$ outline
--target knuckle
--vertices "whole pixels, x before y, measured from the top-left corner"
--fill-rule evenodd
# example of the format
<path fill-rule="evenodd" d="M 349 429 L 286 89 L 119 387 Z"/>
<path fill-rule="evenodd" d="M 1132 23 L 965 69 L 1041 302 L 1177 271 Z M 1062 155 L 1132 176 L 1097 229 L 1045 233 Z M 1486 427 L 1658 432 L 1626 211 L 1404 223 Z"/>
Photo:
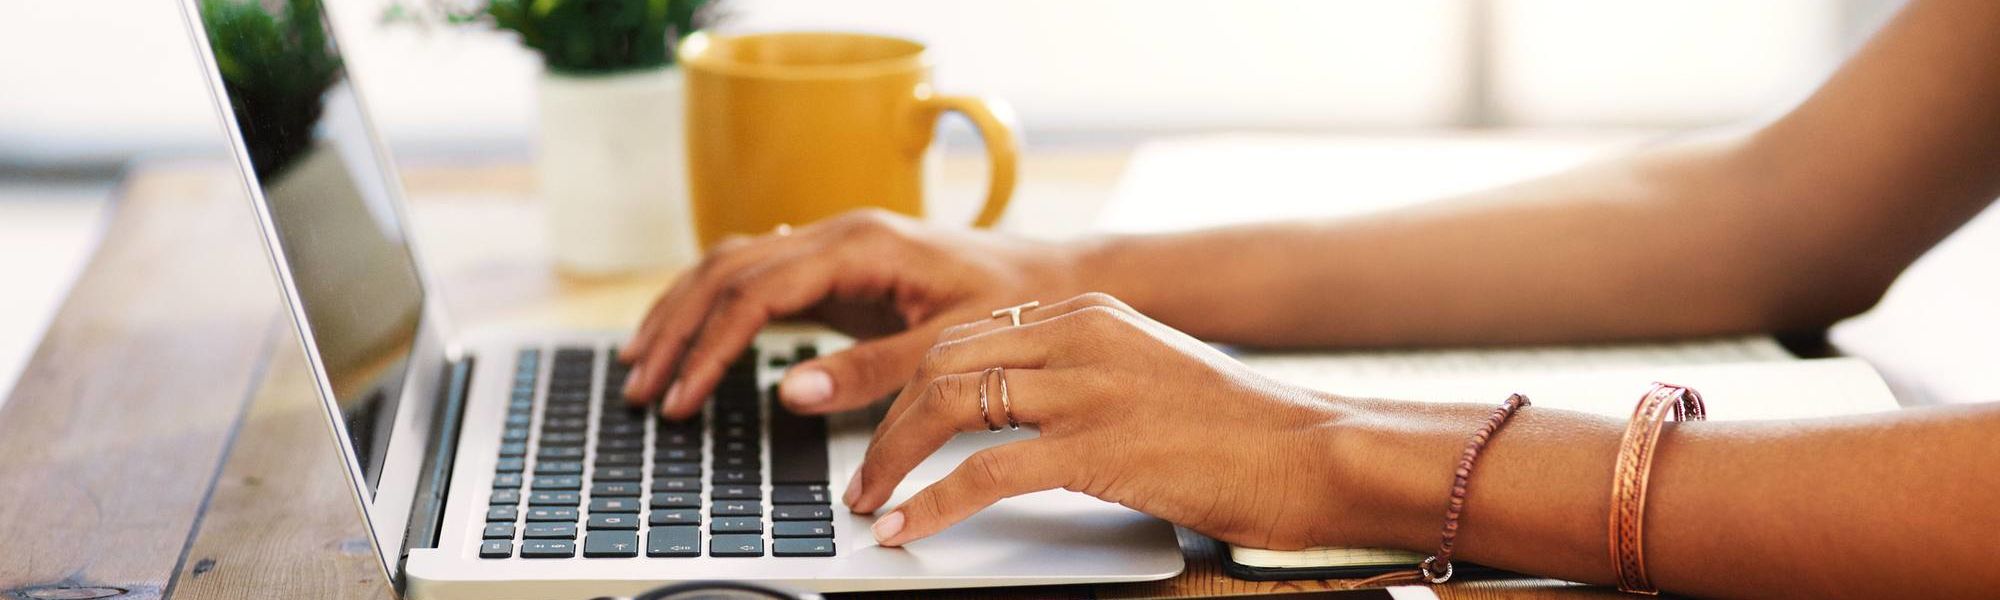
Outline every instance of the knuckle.
<path fill-rule="evenodd" d="M 976 323 L 964 323 L 946 327 L 942 330 L 937 338 L 939 344 L 946 343 L 964 337 L 974 330 L 977 325 Z"/>
<path fill-rule="evenodd" d="M 992 490 L 1000 488 L 1005 479 L 1002 463 L 991 450 L 982 450 L 969 456 L 966 461 L 967 475 L 971 479 L 971 483 L 978 489 Z"/>
<path fill-rule="evenodd" d="M 952 355 L 956 352 L 957 342 L 947 341 L 933 345 L 927 349 L 919 368 L 919 373 L 924 374 L 933 373 L 948 361 Z"/>
<path fill-rule="evenodd" d="M 1083 306 L 1088 307 L 1100 307 L 1123 308 L 1124 304 L 1116 298 L 1108 293 L 1092 291 L 1078 295 L 1072 300 Z"/>

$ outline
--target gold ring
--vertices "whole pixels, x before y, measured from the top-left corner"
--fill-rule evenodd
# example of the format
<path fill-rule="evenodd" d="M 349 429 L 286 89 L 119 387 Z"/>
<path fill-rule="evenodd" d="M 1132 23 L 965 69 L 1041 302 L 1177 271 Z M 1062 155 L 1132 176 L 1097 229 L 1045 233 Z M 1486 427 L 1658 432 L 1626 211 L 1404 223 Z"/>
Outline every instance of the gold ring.
<path fill-rule="evenodd" d="M 1001 428 L 993 423 L 990 417 L 988 395 L 988 377 L 1001 368 L 995 367 L 986 369 L 980 374 L 978 388 L 978 396 L 982 419 L 987 426 L 989 432 L 999 432 Z"/>
<path fill-rule="evenodd" d="M 991 370 L 996 372 L 999 383 L 1001 404 L 1008 426 L 1010 430 L 1018 430 L 1020 426 L 1011 411 L 1011 405 L 1007 381 L 1004 368 L 994 366 Z M 998 431 L 997 426 L 992 429 Z"/>
<path fill-rule="evenodd" d="M 1021 317 L 1022 311 L 1039 307 L 1039 301 L 1030 301 L 1025 303 L 992 311 L 991 318 L 999 318 L 1003 316 L 1009 317 L 1012 326 L 1018 326 L 1022 324 Z"/>

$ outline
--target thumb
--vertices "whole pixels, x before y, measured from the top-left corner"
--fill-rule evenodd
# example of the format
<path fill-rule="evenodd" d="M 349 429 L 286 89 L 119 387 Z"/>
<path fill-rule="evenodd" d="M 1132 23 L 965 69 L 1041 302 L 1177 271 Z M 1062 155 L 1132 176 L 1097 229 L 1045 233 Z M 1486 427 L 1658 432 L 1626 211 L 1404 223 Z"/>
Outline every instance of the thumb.
<path fill-rule="evenodd" d="M 856 409 L 869 405 L 904 387 L 913 374 L 922 355 L 935 338 L 935 331 L 917 328 L 880 338 L 860 342 L 845 350 L 796 365 L 789 370 L 780 382 L 779 395 L 783 403 L 796 414 L 818 414 Z"/>

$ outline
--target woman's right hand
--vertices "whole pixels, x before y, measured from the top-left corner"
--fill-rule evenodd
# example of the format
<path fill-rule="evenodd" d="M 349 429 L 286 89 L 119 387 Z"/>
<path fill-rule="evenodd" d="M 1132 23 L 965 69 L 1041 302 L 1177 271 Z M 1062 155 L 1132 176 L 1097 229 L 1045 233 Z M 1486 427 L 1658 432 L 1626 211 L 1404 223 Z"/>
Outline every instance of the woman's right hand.
<path fill-rule="evenodd" d="M 860 408 L 905 386 L 924 352 L 947 326 L 988 317 L 992 310 L 1034 300 L 1051 301 L 1079 294 L 1071 252 L 1061 247 L 980 231 L 932 227 L 884 210 L 855 211 L 796 229 L 723 241 L 660 296 L 630 340 L 621 348 L 619 358 L 634 365 L 623 392 L 634 405 L 660 399 L 662 415 L 678 419 L 695 414 L 730 364 L 769 320 L 797 316 L 821 322 L 858 339 L 853 347 L 791 367 L 780 386 L 780 399 L 795 412 L 813 414 Z"/>

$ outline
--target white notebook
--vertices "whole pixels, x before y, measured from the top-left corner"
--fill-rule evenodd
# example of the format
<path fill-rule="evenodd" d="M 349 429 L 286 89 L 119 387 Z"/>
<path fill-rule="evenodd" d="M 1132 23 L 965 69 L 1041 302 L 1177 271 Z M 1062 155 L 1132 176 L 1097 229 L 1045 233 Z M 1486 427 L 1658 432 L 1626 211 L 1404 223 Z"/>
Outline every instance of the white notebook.
<path fill-rule="evenodd" d="M 1799 418 L 1896 410 L 1898 403 L 1877 372 L 1858 359 L 1794 359 L 1767 336 L 1686 343 L 1489 350 L 1438 350 L 1326 354 L 1253 354 L 1239 357 L 1252 367 L 1284 381 L 1341 394 L 1439 402 L 1472 402 L 1495 405 L 1512 392 L 1527 394 L 1536 407 L 1575 410 L 1626 418 L 1650 382 L 1664 381 L 1696 388 L 1702 393 L 1710 420 Z M 1401 551 L 1359 548 L 1317 548 L 1295 551 L 1276 551 L 1230 546 L 1230 559 L 1240 565 L 1269 569 L 1306 569 L 1336 567 L 1410 567 L 1425 555 Z"/>

